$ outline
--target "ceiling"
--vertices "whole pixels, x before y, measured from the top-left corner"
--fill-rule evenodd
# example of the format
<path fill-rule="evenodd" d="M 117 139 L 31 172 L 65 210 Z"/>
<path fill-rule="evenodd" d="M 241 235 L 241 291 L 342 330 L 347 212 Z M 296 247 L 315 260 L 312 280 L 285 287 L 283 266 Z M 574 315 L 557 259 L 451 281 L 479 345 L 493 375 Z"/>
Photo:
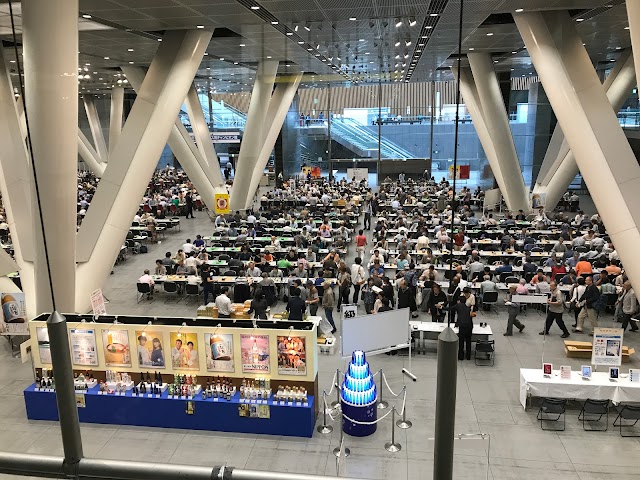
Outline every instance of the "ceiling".
<path fill-rule="evenodd" d="M 303 86 L 321 86 L 327 82 L 354 83 L 443 80 L 452 78 L 449 69 L 457 52 L 460 0 L 80 0 L 79 25 L 79 65 L 82 70 L 81 92 L 102 93 L 120 82 L 126 86 L 126 78 L 119 73 L 119 66 L 127 64 L 149 66 L 165 30 L 205 27 L 214 32 L 196 79 L 197 86 L 219 92 L 249 91 L 253 84 L 257 62 L 268 59 L 279 60 L 279 75 L 304 71 Z M 626 9 L 622 0 L 465 0 L 462 26 L 463 54 L 471 50 L 490 52 L 496 61 L 496 69 L 518 75 L 534 74 L 529 58 L 511 16 L 516 9 L 533 10 L 569 10 L 594 62 L 601 66 L 615 59 L 617 51 L 630 46 Z M 10 43 L 13 38 L 9 6 L 6 0 L 0 0 L 0 38 Z M 19 43 L 21 23 L 20 4 L 13 3 L 14 21 Z M 5 57 L 16 74 L 15 52 L 5 42 Z"/>

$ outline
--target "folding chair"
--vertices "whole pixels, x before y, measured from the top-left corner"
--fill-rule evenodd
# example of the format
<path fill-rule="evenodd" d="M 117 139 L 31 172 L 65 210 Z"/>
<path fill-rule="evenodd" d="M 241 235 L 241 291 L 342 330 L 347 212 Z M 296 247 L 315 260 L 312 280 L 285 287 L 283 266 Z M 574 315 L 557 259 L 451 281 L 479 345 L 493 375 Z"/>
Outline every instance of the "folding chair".
<path fill-rule="evenodd" d="M 623 405 L 620 410 L 618 415 L 614 421 L 614 427 L 619 426 L 620 430 L 620 435 L 623 437 L 640 437 L 640 435 L 623 435 L 622 430 L 623 426 L 630 428 L 634 427 L 640 419 L 640 406 L 628 405 Z M 633 420 L 632 424 L 623 425 L 623 420 L 629 421 Z"/>
<path fill-rule="evenodd" d="M 537 419 L 540 420 L 541 430 L 564 431 L 566 424 L 566 418 L 565 418 L 567 399 L 548 398 L 544 398 L 537 415 Z M 562 418 L 562 429 L 552 429 L 544 428 L 544 422 L 558 422 Z"/>
<path fill-rule="evenodd" d="M 586 399 L 578 416 L 578 420 L 582 420 L 584 431 L 608 431 L 609 407 L 609 399 L 600 400 L 590 399 Z M 599 422 L 603 416 L 606 416 L 606 425 L 604 429 L 586 429 L 586 422 Z M 599 418 L 586 419 L 587 415 L 593 417 L 597 416 Z"/>
<path fill-rule="evenodd" d="M 145 295 L 150 296 L 152 295 L 152 292 L 151 285 L 147 283 L 139 283 L 138 281 L 137 286 L 137 303 L 139 303 L 143 299 Z M 149 300 L 153 301 L 153 298 Z"/>
<path fill-rule="evenodd" d="M 185 305 L 191 303 L 191 299 L 196 299 L 196 302 L 199 301 L 200 289 L 198 285 L 194 284 L 187 284 L 185 288 L 185 292 L 186 296 L 185 301 Z"/>
<path fill-rule="evenodd" d="M 482 306 L 489 305 L 489 311 L 497 304 L 499 292 L 495 291 L 488 291 L 490 292 L 485 292 L 482 297 Z M 497 308 L 496 310 L 496 315 L 497 313 Z"/>
<path fill-rule="evenodd" d="M 174 303 L 178 303 L 180 300 L 180 294 L 178 290 L 178 285 L 174 282 L 169 281 L 165 281 L 163 284 L 164 292 L 168 294 L 170 296 L 169 297 L 165 299 L 165 304 L 170 302 L 169 301 L 171 300 L 171 296 L 175 296 L 178 300 Z"/>
<path fill-rule="evenodd" d="M 495 340 L 477 340 L 475 347 L 475 353 L 474 358 L 476 366 L 494 366 L 495 362 Z M 485 362 L 491 362 L 490 364 L 478 363 L 478 361 Z"/>

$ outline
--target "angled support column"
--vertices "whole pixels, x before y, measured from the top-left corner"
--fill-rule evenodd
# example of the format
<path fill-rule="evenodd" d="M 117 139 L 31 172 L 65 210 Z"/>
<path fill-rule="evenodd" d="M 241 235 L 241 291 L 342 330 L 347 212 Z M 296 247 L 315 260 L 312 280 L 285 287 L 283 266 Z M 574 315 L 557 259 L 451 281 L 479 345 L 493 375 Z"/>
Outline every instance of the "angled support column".
<path fill-rule="evenodd" d="M 551 141 L 538 176 L 534 191 L 546 193 L 546 210 L 553 210 L 579 171 L 575 158 L 558 123 L 555 128 Z M 634 60 L 631 50 L 625 50 L 619 57 L 614 68 L 604 82 L 603 87 L 615 113 L 618 112 L 628 97 L 632 89 L 636 84 L 636 78 Z"/>
<path fill-rule="evenodd" d="M 95 148 L 100 161 L 105 161 L 108 157 L 108 152 L 100 120 L 95 103 L 95 99 L 93 95 L 83 95 L 83 101 Z"/>
<path fill-rule="evenodd" d="M 35 168 L 38 182 L 44 228 L 40 228 L 40 218 L 35 209 L 33 215 L 36 252 L 35 275 L 37 297 L 36 302 L 37 312 L 52 311 L 53 304 L 51 296 L 55 296 L 56 310 L 63 312 L 75 312 L 75 269 L 77 178 L 78 83 L 77 78 L 78 26 L 78 0 L 37 0 L 24 4 L 22 10 L 26 104 Z M 50 268 L 48 270 L 43 245 L 46 240 Z"/>
<path fill-rule="evenodd" d="M 174 154 L 190 180 L 195 186 L 203 201 L 211 211 L 214 211 L 215 205 L 215 193 L 226 193 L 226 187 L 222 184 L 214 185 L 204 171 L 204 166 L 206 166 L 206 162 L 178 117 L 172 129 L 167 143 Z M 134 90 L 139 91 L 146 74 L 143 69 L 129 66 L 126 70 L 127 77 Z"/>
<path fill-rule="evenodd" d="M 76 290 L 76 304 L 78 312 L 89 310 L 89 295 L 96 288 L 100 287 L 108 276 L 129 228 L 130 224 L 164 147 L 211 38 L 212 32 L 204 30 L 169 31 L 163 39 L 140 88 L 139 93 L 108 164 L 78 235 L 78 262 L 85 262 L 77 267 L 78 279 Z"/>
<path fill-rule="evenodd" d="M 209 181 L 212 185 L 217 187 L 221 186 L 225 183 L 223 179 L 218 157 L 216 153 L 210 136 L 209 131 L 197 93 L 196 88 L 192 85 L 185 100 L 187 111 L 200 155 L 198 159 L 202 161 L 201 166 Z"/>
<path fill-rule="evenodd" d="M 231 196 L 231 210 L 243 210 L 253 193 L 250 189 L 253 174 L 257 166 L 260 154 L 264 141 L 264 134 L 268 111 L 279 62 L 270 60 L 259 62 L 246 121 L 243 139 L 240 149 Z"/>
<path fill-rule="evenodd" d="M 486 121 L 486 126 L 497 156 L 497 163 L 504 181 L 504 189 L 500 187 L 508 208 L 513 211 L 522 210 L 529 211 L 529 200 L 528 191 L 525 185 L 520 164 L 518 158 L 510 128 L 508 116 L 504 106 L 504 102 L 491 57 L 488 53 L 468 53 L 468 58 L 483 112 L 483 117 Z"/>
<path fill-rule="evenodd" d="M 82 130 L 78 129 L 78 151 L 80 156 L 94 174 L 99 178 L 103 176 L 106 166 L 106 164 L 100 161 L 98 154 L 84 134 Z"/>
<path fill-rule="evenodd" d="M 124 95 L 124 87 L 114 87 L 111 92 L 110 115 L 109 138 L 109 153 L 112 153 L 119 139 L 122 127 Z M 104 158 L 103 161 L 107 161 Z"/>
<path fill-rule="evenodd" d="M 554 12 L 515 13 L 514 18 L 561 127 L 596 206 L 611 238 L 625 266 L 626 272 L 634 285 L 640 285 L 640 261 L 637 255 L 637 246 L 640 242 L 640 234 L 638 227 L 640 220 L 640 167 L 618 122 L 616 115 L 571 19 L 567 12 Z"/>
<path fill-rule="evenodd" d="M 251 182 L 244 208 L 249 208 L 252 202 L 253 197 L 258 187 L 261 178 L 277 139 L 302 77 L 301 72 L 288 79 L 290 81 L 286 83 L 278 83 L 269 104 L 269 109 L 267 113 L 267 117 L 270 121 L 265 132 L 261 150 L 255 167 L 251 176 Z"/>

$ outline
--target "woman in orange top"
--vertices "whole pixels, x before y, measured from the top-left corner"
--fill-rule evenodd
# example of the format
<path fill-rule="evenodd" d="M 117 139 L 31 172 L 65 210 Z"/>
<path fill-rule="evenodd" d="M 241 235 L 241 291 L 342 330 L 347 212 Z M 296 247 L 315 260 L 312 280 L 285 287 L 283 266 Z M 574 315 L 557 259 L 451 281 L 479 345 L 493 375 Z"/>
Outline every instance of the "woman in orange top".
<path fill-rule="evenodd" d="M 583 256 L 577 264 L 576 263 L 575 269 L 577 276 L 581 276 L 583 274 L 588 274 L 593 273 L 592 267 L 591 263 L 587 261 Z"/>

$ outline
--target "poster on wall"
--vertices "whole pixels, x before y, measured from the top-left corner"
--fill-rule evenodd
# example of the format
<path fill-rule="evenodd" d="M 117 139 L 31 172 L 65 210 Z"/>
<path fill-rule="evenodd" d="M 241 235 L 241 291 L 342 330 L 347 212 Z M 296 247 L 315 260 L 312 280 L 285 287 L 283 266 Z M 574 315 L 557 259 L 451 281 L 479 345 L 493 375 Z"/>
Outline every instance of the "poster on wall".
<path fill-rule="evenodd" d="M 28 335 L 28 327 L 26 321 L 26 307 L 25 294 L 21 292 L 15 293 L 1 293 L 2 314 L 2 327 L 0 331 L 6 330 L 9 333 L 25 334 Z"/>
<path fill-rule="evenodd" d="M 244 335 L 240 334 L 241 344 L 242 370 L 245 373 L 257 372 L 255 373 L 269 373 L 270 369 L 269 360 L 269 335 Z"/>
<path fill-rule="evenodd" d="M 196 333 L 192 333 L 170 332 L 171 352 L 171 361 L 173 369 L 200 370 L 198 352 L 196 346 L 198 343 Z"/>
<path fill-rule="evenodd" d="M 540 192 L 542 193 L 533 193 L 531 196 L 531 209 L 535 209 L 546 206 L 546 193 Z"/>
<path fill-rule="evenodd" d="M 306 356 L 305 341 L 305 337 L 291 336 L 277 336 L 278 363 L 278 373 L 284 375 L 298 375 L 303 376 L 307 374 Z"/>
<path fill-rule="evenodd" d="M 455 179 L 460 180 L 468 180 L 470 177 L 470 165 L 461 165 L 456 167 L 455 172 Z M 448 179 L 454 179 L 454 166 L 449 166 L 449 170 Z"/>
<path fill-rule="evenodd" d="M 109 367 L 132 367 L 129 339 L 129 334 L 127 330 L 106 330 L 102 330 L 102 336 L 105 364 Z"/>
<path fill-rule="evenodd" d="M 138 361 L 139 367 L 144 367 L 165 368 L 165 356 L 163 348 L 163 337 L 162 332 L 158 331 L 143 330 L 141 331 L 136 331 L 136 342 Z"/>
<path fill-rule="evenodd" d="M 50 345 L 48 330 L 46 327 L 36 327 L 36 333 L 40 362 L 44 364 L 51 364 L 52 362 L 51 358 Z"/>
<path fill-rule="evenodd" d="M 69 335 L 71 350 L 72 362 L 74 365 L 87 366 L 97 366 L 98 364 L 96 337 L 96 331 L 93 329 L 70 329 Z"/>
<path fill-rule="evenodd" d="M 233 349 L 233 335 L 229 334 L 215 334 L 205 333 L 205 340 L 207 364 L 207 370 L 214 372 L 234 372 Z"/>
<path fill-rule="evenodd" d="M 592 355 L 592 364 L 597 365 L 620 366 L 622 361 L 623 329 L 619 328 L 594 328 Z"/>

